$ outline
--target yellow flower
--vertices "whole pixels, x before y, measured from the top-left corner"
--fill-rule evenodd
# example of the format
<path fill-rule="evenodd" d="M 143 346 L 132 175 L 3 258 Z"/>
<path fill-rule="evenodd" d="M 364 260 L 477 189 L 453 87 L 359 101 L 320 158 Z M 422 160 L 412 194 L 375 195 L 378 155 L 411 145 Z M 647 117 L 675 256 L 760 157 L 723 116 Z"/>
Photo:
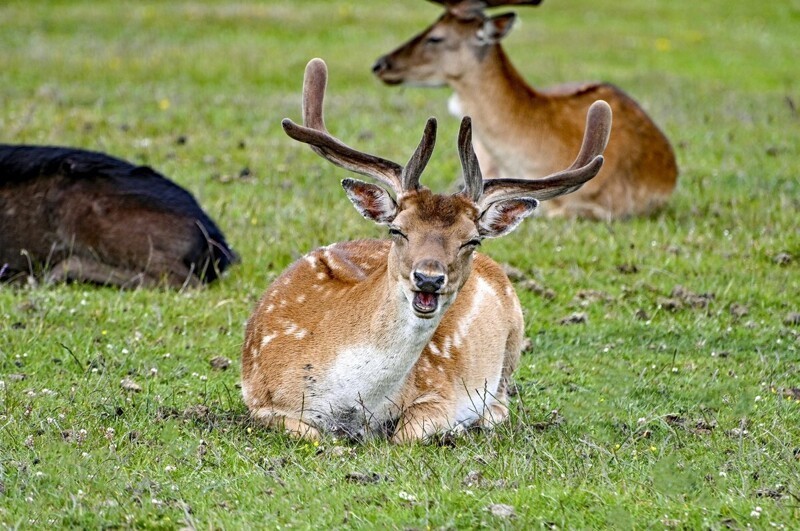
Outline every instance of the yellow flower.
<path fill-rule="evenodd" d="M 159 107 L 162 111 L 166 111 L 170 107 L 170 103 L 169 99 L 165 98 L 162 98 L 158 103 Z"/>
<path fill-rule="evenodd" d="M 671 50 L 671 42 L 669 39 L 661 37 L 661 38 L 656 39 L 655 44 L 656 49 L 661 52 L 666 52 Z"/>

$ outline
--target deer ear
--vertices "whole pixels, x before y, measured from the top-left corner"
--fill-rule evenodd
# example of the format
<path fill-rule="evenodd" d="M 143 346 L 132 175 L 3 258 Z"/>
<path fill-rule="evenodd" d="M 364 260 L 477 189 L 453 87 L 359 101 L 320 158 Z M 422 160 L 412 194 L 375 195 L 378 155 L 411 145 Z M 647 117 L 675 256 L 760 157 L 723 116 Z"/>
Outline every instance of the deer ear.
<path fill-rule="evenodd" d="M 511 30 L 516 19 L 516 13 L 506 13 L 486 19 L 482 28 L 478 31 L 477 36 L 479 41 L 484 44 L 495 44 L 505 37 Z"/>
<path fill-rule="evenodd" d="M 538 201 L 533 198 L 517 198 L 513 199 L 503 200 L 491 204 L 483 211 L 478 222 L 478 229 L 481 236 L 488 238 L 499 237 L 507 234 L 511 232 L 527 217 L 532 214 L 538 205 Z"/>
<path fill-rule="evenodd" d="M 380 224 L 390 223 L 395 217 L 397 213 L 397 205 L 394 200 L 388 192 L 380 186 L 354 179 L 347 179 L 342 180 L 342 185 L 348 197 L 353 204 L 363 217 Z"/>

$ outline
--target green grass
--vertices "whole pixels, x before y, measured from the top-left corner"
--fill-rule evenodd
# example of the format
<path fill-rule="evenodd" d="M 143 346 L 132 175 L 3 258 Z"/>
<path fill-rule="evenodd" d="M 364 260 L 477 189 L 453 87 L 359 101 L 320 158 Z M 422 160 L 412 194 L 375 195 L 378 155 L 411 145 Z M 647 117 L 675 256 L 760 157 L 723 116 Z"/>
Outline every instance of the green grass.
<path fill-rule="evenodd" d="M 653 218 L 607 224 L 531 219 L 510 237 L 484 245 L 487 254 L 521 269 L 553 292 L 550 299 L 518 286 L 532 348 L 523 356 L 510 422 L 491 433 L 470 433 L 452 445 L 393 446 L 380 441 L 358 446 L 296 441 L 250 424 L 237 387 L 242 328 L 257 297 L 288 263 L 319 244 L 382 234 L 353 211 L 336 181 L 347 175 L 285 137 L 278 123 L 285 116 L 298 119 L 303 66 L 310 57 L 322 56 L 329 64 L 328 124 L 335 135 L 361 148 L 401 162 L 410 155 L 428 115 L 440 116 L 439 145 L 423 181 L 445 191 L 458 171 L 455 140 L 458 122 L 446 115 L 447 90 L 385 88 L 369 74 L 372 61 L 433 21 L 440 8 L 424 2 L 315 2 L 3 2 L 0 9 L 0 142 L 78 145 L 154 166 L 194 193 L 244 259 L 223 281 L 200 292 L 131 291 L 75 285 L 0 289 L 0 527 L 275 528 L 279 527 L 434 528 L 795 528 L 800 516 L 800 328 L 783 320 L 800 309 L 800 76 L 796 55 L 800 2 L 634 1 L 614 6 L 579 0 L 518 9 L 522 22 L 507 41 L 508 54 L 530 81 L 542 85 L 596 78 L 617 83 L 640 101 L 674 141 L 681 169 L 680 185 L 668 209 Z M 486 507 L 503 503 L 514 507 L 515 517 L 494 516 Z M 208 362 L 217 355 L 234 361 L 227 371 L 213 370 Z M 561 325 L 561 319 L 578 311 L 587 314 L 584 324 Z M 125 377 L 142 387 L 139 393 L 122 388 Z M 237 178 L 246 167 L 254 177 Z"/>

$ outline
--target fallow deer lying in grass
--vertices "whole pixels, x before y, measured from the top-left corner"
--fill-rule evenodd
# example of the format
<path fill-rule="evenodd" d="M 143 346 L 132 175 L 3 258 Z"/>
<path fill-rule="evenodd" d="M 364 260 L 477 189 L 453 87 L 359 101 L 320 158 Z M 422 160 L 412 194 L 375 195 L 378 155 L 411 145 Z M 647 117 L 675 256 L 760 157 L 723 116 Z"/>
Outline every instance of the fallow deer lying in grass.
<path fill-rule="evenodd" d="M 588 83 L 557 86 L 541 91 L 529 86 L 510 62 L 499 42 L 512 28 L 516 16 L 512 13 L 488 17 L 482 8 L 511 4 L 539 4 L 542 0 L 491 1 L 469 0 L 432 1 L 445 5 L 446 11 L 434 24 L 392 52 L 378 59 L 372 70 L 384 83 L 435 87 L 449 85 L 455 92 L 450 103 L 451 113 L 472 116 L 475 138 L 475 149 L 486 177 L 538 177 L 554 172 L 568 164 L 581 142 L 583 118 L 589 106 L 598 99 L 607 100 L 613 111 L 615 125 L 606 150 L 604 166 L 598 176 L 576 193 L 552 201 L 544 210 L 547 214 L 605 220 L 651 213 L 667 201 L 677 182 L 677 165 L 669 141 L 638 104 L 619 88 L 607 83 Z"/>
<path fill-rule="evenodd" d="M 249 320 L 243 345 L 242 386 L 244 401 L 255 418 L 303 437 L 316 438 L 323 431 L 351 438 L 383 434 L 398 442 L 422 439 L 443 430 L 471 425 L 490 426 L 507 418 L 507 384 L 518 362 L 524 331 L 520 303 L 504 271 L 488 257 L 475 252 L 482 239 L 502 236 L 510 232 L 543 201 L 575 190 L 598 173 L 610 129 L 611 113 L 606 102 L 597 102 L 589 109 L 585 138 L 577 159 L 568 169 L 541 180 L 483 180 L 471 143 L 471 119 L 463 119 L 458 144 L 465 182 L 463 192 L 439 196 L 418 183 L 434 147 L 436 122 L 429 118 L 421 142 L 405 167 L 347 146 L 326 132 L 322 111 L 327 74 L 325 63 L 315 58 L 306 67 L 303 94 L 303 127 L 287 119 L 282 124 L 290 138 L 309 144 L 316 153 L 340 167 L 375 178 L 382 186 L 351 179 L 341 181 L 347 196 L 365 218 L 388 227 L 389 240 L 365 240 L 337 243 L 315 250 L 290 266 L 268 289 Z"/>
<path fill-rule="evenodd" d="M 228 246 L 222 233 L 201 208 L 189 192 L 148 167 L 136 166 L 104 154 L 77 149 L 57 147 L 0 145 L 0 279 L 5 280 L 43 274 L 49 281 L 79 281 L 128 287 L 166 285 L 174 287 L 190 286 L 212 281 L 238 258 Z"/>

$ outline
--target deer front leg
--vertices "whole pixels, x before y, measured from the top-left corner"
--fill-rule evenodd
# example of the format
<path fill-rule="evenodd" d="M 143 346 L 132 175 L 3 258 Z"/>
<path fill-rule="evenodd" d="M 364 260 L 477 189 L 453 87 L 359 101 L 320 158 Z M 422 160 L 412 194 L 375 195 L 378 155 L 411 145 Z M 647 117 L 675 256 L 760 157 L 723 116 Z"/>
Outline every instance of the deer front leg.
<path fill-rule="evenodd" d="M 47 276 L 47 283 L 55 283 L 73 281 L 79 281 L 90 282 L 105 285 L 114 285 L 132 287 L 145 284 L 146 279 L 143 273 L 137 273 L 131 270 L 115 267 L 90 258 L 73 255 L 55 265 Z"/>
<path fill-rule="evenodd" d="M 286 416 L 276 412 L 270 408 L 262 408 L 252 412 L 253 417 L 266 427 L 283 431 L 293 437 L 314 441 L 321 440 L 321 433 L 317 428 L 307 423 L 300 419 Z"/>
<path fill-rule="evenodd" d="M 168 270 L 164 275 L 159 274 L 160 270 L 154 273 L 138 272 L 133 270 L 107 264 L 91 258 L 74 255 L 54 265 L 47 277 L 47 283 L 56 283 L 72 281 L 90 282 L 103 285 L 116 285 L 124 288 L 147 287 L 157 287 L 165 284 L 172 287 L 193 287 L 199 285 L 199 280 L 191 274 L 190 270 L 180 265 L 180 271 Z"/>
<path fill-rule="evenodd" d="M 504 401 L 497 401 L 488 406 L 477 421 L 475 425 L 481 428 L 490 429 L 503 422 L 508 418 L 508 408 Z"/>
<path fill-rule="evenodd" d="M 391 440 L 395 443 L 407 443 L 426 440 L 435 434 L 454 429 L 458 429 L 458 426 L 454 426 L 452 416 L 447 414 L 447 410 L 439 397 L 435 399 L 430 398 L 417 401 L 403 411 Z"/>

